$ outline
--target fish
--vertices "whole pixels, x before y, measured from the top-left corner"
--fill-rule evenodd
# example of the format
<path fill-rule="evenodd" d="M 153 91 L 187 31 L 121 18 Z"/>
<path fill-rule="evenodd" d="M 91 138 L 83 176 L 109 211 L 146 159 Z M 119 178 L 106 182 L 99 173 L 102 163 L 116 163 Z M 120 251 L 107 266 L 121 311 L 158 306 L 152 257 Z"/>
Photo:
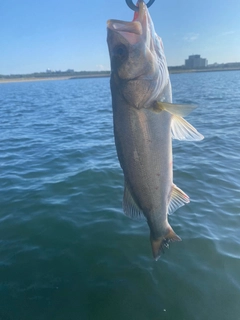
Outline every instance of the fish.
<path fill-rule="evenodd" d="M 107 21 L 107 39 L 111 68 L 110 84 L 112 101 L 114 135 L 117 154 L 124 177 L 123 210 L 126 215 L 133 219 L 145 218 L 150 230 L 150 240 L 154 259 L 158 260 L 165 248 L 169 247 L 169 242 L 181 241 L 180 237 L 174 232 L 168 221 L 168 216 L 182 206 L 190 202 L 189 196 L 173 183 L 172 139 L 196 141 L 204 139 L 202 135 L 190 124 L 183 118 L 196 108 L 196 105 L 173 104 L 171 84 L 162 40 L 156 33 L 147 7 L 143 0 L 137 1 L 138 11 L 134 12 L 133 21 L 129 22 L 112 19 Z"/>

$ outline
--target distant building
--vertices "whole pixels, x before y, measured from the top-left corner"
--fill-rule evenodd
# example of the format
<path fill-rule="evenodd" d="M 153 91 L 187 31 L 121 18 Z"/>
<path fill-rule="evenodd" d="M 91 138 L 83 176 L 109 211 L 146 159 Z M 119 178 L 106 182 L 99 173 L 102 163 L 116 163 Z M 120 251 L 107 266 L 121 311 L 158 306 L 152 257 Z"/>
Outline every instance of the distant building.
<path fill-rule="evenodd" d="M 188 69 L 192 69 L 203 68 L 207 66 L 208 64 L 208 63 L 207 59 L 199 57 L 201 56 L 199 55 L 190 55 L 188 59 L 185 60 L 185 67 Z"/>

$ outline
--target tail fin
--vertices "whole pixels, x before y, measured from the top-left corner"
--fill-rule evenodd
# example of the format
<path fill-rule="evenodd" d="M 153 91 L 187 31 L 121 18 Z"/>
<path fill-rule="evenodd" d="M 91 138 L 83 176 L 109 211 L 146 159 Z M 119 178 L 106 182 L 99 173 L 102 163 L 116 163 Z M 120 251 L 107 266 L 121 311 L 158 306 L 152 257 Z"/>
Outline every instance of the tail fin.
<path fill-rule="evenodd" d="M 169 227 L 168 232 L 163 236 L 157 239 L 153 239 L 152 235 L 150 233 L 150 238 L 152 249 L 153 256 L 156 261 L 160 258 L 162 251 L 164 254 L 164 248 L 168 248 L 169 246 L 169 242 L 181 241 L 181 239 L 173 230 L 169 225 Z"/>

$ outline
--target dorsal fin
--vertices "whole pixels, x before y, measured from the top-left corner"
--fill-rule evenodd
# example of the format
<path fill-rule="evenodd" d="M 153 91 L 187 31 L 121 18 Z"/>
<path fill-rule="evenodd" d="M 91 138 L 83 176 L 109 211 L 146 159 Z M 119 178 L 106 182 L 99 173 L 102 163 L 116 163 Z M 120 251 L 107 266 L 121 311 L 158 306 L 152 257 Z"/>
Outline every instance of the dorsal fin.
<path fill-rule="evenodd" d="M 145 219 L 145 217 L 142 211 L 138 206 L 131 193 L 126 181 L 125 182 L 124 189 L 123 206 L 123 210 L 125 214 L 126 215 L 132 219 Z"/>

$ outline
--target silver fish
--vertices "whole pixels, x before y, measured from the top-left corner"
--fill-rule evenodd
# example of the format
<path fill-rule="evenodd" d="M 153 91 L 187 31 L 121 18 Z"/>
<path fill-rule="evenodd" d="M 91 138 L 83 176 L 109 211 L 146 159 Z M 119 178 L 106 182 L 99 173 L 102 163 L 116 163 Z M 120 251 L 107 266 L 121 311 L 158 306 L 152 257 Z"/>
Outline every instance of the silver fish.
<path fill-rule="evenodd" d="M 123 203 L 124 214 L 132 218 L 145 217 L 150 229 L 150 239 L 154 258 L 157 260 L 164 248 L 172 241 L 181 241 L 180 237 L 176 235 L 168 222 L 168 215 L 189 201 L 189 197 L 173 183 L 172 154 L 172 138 L 183 140 L 200 140 L 204 137 L 182 117 L 190 113 L 196 107 L 192 105 L 180 105 L 172 104 L 172 90 L 165 56 L 161 38 L 157 35 L 146 5 L 143 1 L 139 0 L 137 4 L 139 11 L 134 13 L 133 22 L 126 22 L 118 20 L 108 20 L 107 25 L 108 34 L 107 39 L 111 64 L 111 78 L 110 83 L 111 87 L 114 129 L 115 142 L 119 161 L 123 171 L 125 180 Z"/>

